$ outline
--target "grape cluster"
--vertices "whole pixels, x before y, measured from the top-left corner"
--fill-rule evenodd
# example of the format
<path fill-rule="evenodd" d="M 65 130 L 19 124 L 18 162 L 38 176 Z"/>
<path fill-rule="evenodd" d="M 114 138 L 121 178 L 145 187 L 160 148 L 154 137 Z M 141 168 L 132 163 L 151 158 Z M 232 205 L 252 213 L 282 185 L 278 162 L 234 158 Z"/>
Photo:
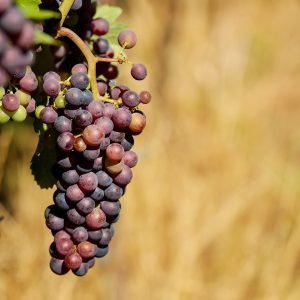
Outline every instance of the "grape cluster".
<path fill-rule="evenodd" d="M 26 119 L 27 113 L 33 113 L 35 109 L 35 100 L 31 98 L 31 93 L 36 90 L 38 86 L 38 82 L 36 77 L 29 67 L 33 63 L 34 56 L 31 50 L 34 40 L 34 34 L 35 28 L 33 24 L 25 18 L 21 12 L 13 4 L 11 0 L 3 0 L 0 4 L 0 101 L 0 124 L 5 123 L 11 119 L 20 122 Z"/>
<path fill-rule="evenodd" d="M 53 195 L 54 204 L 48 207 L 45 212 L 46 224 L 51 229 L 54 236 L 54 242 L 50 247 L 50 253 L 52 257 L 50 263 L 51 270 L 57 274 L 63 274 L 71 270 L 74 274 L 81 276 L 87 273 L 88 269 L 94 265 L 96 257 L 104 257 L 108 251 L 108 245 L 114 234 L 113 224 L 118 220 L 121 207 L 120 200 L 132 178 L 132 169 L 137 163 L 138 157 L 131 149 L 134 143 L 134 136 L 142 132 L 146 124 L 146 116 L 136 108 L 141 102 L 148 103 L 151 98 L 150 93 L 145 91 L 139 94 L 125 87 L 118 87 L 113 89 L 115 94 L 121 95 L 122 101 L 108 102 L 94 101 L 93 96 L 89 89 L 89 79 L 84 65 L 75 65 L 72 70 L 73 76 L 66 82 L 62 82 L 58 74 L 54 72 L 48 72 L 44 77 L 43 89 L 50 98 L 51 105 L 39 108 L 37 116 L 44 123 L 48 124 L 54 132 L 57 150 L 57 163 L 52 170 L 57 180 L 57 189 Z"/>

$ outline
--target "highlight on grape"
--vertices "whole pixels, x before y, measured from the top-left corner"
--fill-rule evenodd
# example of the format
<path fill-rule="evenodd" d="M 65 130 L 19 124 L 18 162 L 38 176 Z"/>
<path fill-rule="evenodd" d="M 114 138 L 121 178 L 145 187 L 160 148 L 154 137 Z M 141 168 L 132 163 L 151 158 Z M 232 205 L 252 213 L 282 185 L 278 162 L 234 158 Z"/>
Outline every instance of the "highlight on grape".
<path fill-rule="evenodd" d="M 147 70 L 144 64 L 129 61 L 126 50 L 132 49 L 139 42 L 136 33 L 117 20 L 122 11 L 119 7 L 100 5 L 91 0 L 66 0 L 62 1 L 44 0 L 38 5 L 36 0 L 2 0 L 0 4 L 0 125 L 5 130 L 4 123 L 30 121 L 39 137 L 39 143 L 31 162 L 32 174 L 42 189 L 55 187 L 52 204 L 45 209 L 45 222 L 53 237 L 53 242 L 50 246 L 50 269 L 61 276 L 71 270 L 76 276 L 84 276 L 95 263 L 95 259 L 106 255 L 115 232 L 113 225 L 119 219 L 121 207 L 121 199 L 133 177 L 133 170 L 138 161 L 138 156 L 133 150 L 135 136 L 142 133 L 146 125 L 146 116 L 140 106 L 151 102 L 151 94 L 148 90 L 135 91 L 123 83 L 116 81 L 124 65 L 130 65 L 131 76 L 139 82 L 147 77 Z M 119 32 L 109 30 L 112 28 L 119 28 Z"/>

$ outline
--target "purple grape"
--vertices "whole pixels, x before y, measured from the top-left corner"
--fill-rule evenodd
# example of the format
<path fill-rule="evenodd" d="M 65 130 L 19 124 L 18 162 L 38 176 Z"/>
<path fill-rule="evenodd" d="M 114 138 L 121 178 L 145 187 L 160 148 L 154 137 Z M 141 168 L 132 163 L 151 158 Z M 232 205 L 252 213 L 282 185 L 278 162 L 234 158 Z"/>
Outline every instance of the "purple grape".
<path fill-rule="evenodd" d="M 96 252 L 96 245 L 88 241 L 83 241 L 85 242 L 82 242 L 78 245 L 77 250 L 81 257 L 85 259 L 93 258 L 95 256 Z"/>
<path fill-rule="evenodd" d="M 53 212 L 49 212 L 49 213 L 46 219 L 46 224 L 49 229 L 53 230 L 58 231 L 62 229 L 63 229 L 64 225 L 64 219 L 61 217 L 52 213 Z"/>
<path fill-rule="evenodd" d="M 64 116 L 59 116 L 55 121 L 54 123 L 54 127 L 56 131 L 60 133 L 67 132 L 71 132 L 72 130 L 72 121 Z"/>
<path fill-rule="evenodd" d="M 24 17 L 22 13 L 15 7 L 9 7 L 4 13 L 1 17 L 0 20 L 0 25 L 8 34 L 12 35 L 16 35 L 21 32 L 22 29 L 26 22 Z"/>
<path fill-rule="evenodd" d="M 104 247 L 97 247 L 95 257 L 100 258 L 106 256 L 109 250 L 108 246 Z"/>
<path fill-rule="evenodd" d="M 93 163 L 93 169 L 94 171 L 98 171 L 102 170 L 102 157 L 99 157 L 95 159 Z M 101 147 L 101 144 L 100 145 Z"/>
<path fill-rule="evenodd" d="M 96 174 L 92 172 L 90 172 L 85 174 L 84 174 L 80 176 L 78 186 L 85 192 L 93 192 L 96 188 L 98 185 L 98 180 Z"/>
<path fill-rule="evenodd" d="M 86 223 L 86 224 L 90 229 L 95 230 L 100 229 L 106 222 L 106 217 L 104 213 L 101 209 L 97 208 L 95 208 L 91 213 L 87 215 L 85 219 Z"/>
<path fill-rule="evenodd" d="M 73 87 L 68 90 L 65 96 L 68 103 L 75 106 L 80 106 L 83 101 L 84 101 L 84 97 L 83 93 L 80 89 L 76 88 Z"/>
<path fill-rule="evenodd" d="M 10 112 L 14 112 L 15 111 L 19 108 L 20 104 L 20 100 L 19 99 L 16 95 L 12 94 L 8 94 L 4 96 L 2 100 L 2 104 L 4 108 L 5 109 Z"/>
<path fill-rule="evenodd" d="M 76 167 L 76 169 L 80 174 L 87 173 L 91 172 L 93 169 L 93 161 L 90 161 L 83 160 L 79 161 Z"/>
<path fill-rule="evenodd" d="M 67 170 L 75 167 L 78 160 L 78 159 L 75 153 L 66 153 L 68 154 L 63 153 L 65 154 L 60 154 L 59 158 L 58 156 L 57 165 L 61 168 Z"/>
<path fill-rule="evenodd" d="M 83 93 L 84 99 L 83 97 L 82 105 L 85 106 L 86 106 L 93 102 L 93 96 L 92 92 L 88 90 L 84 90 Z"/>
<path fill-rule="evenodd" d="M 137 41 L 137 37 L 135 33 L 133 31 L 129 30 L 124 30 L 120 32 L 118 36 L 118 41 L 120 46 L 126 48 L 124 49 L 129 49 L 134 47 L 136 45 Z"/>
<path fill-rule="evenodd" d="M 74 0 L 74 1 L 71 7 L 71 10 L 75 11 L 79 10 L 82 6 L 83 2 L 82 0 Z"/>
<path fill-rule="evenodd" d="M 106 53 L 107 52 L 109 48 L 109 44 L 107 40 L 103 38 L 99 38 L 96 40 L 95 41 L 93 47 L 94 45 L 94 50 L 96 54 L 101 55 L 102 53 L 102 55 Z"/>
<path fill-rule="evenodd" d="M 99 157 L 100 153 L 100 148 L 90 149 L 89 148 L 84 151 L 83 152 L 82 154 L 85 159 L 89 161 L 93 161 L 97 158 Z"/>
<path fill-rule="evenodd" d="M 53 124 L 56 120 L 58 118 L 58 114 L 57 113 L 52 107 L 47 107 L 43 108 L 40 114 L 40 118 L 43 123 L 49 124 Z"/>
<path fill-rule="evenodd" d="M 124 138 L 125 137 L 125 133 L 123 132 L 116 131 L 112 131 L 109 136 L 109 140 L 110 139 L 112 143 L 121 143 L 121 142 Z"/>
<path fill-rule="evenodd" d="M 116 162 L 120 162 L 122 159 L 124 154 L 124 150 L 123 146 L 118 143 L 113 143 L 109 145 L 106 150 L 106 157 L 110 160 Z"/>
<path fill-rule="evenodd" d="M 85 275 L 88 271 L 89 267 L 89 264 L 84 262 L 82 262 L 79 268 L 75 270 L 72 270 L 72 271 L 75 275 L 80 277 Z"/>
<path fill-rule="evenodd" d="M 77 73 L 73 75 L 72 76 L 70 80 L 71 83 L 74 88 L 77 88 L 81 90 L 85 90 L 88 87 L 89 83 L 89 79 L 87 74 L 85 73 Z"/>
<path fill-rule="evenodd" d="M 43 77 L 43 81 L 50 80 L 50 79 L 53 80 L 57 80 L 55 81 L 60 82 L 61 80 L 61 78 L 59 74 L 53 71 L 48 71 L 50 72 L 45 73 Z"/>
<path fill-rule="evenodd" d="M 108 201 L 102 201 L 101 204 L 101 208 L 106 215 L 113 216 L 119 214 L 121 207 L 120 202 L 118 201 L 114 202 Z"/>
<path fill-rule="evenodd" d="M 111 103 L 105 103 L 104 105 L 103 116 L 110 118 L 111 118 L 116 109 L 115 110 L 115 106 Z"/>
<path fill-rule="evenodd" d="M 61 176 L 64 181 L 65 182 L 70 185 L 76 184 L 79 180 L 79 176 L 76 170 L 70 170 L 63 172 Z"/>
<path fill-rule="evenodd" d="M 85 227 L 81 226 L 76 228 L 75 228 L 72 234 L 72 238 L 75 243 L 80 243 L 87 240 L 89 236 L 88 237 L 88 232 Z"/>
<path fill-rule="evenodd" d="M 100 147 L 99 147 L 101 151 L 102 151 L 106 150 L 108 146 L 109 146 L 111 142 L 109 137 L 107 137 L 103 139 L 100 144 Z"/>
<path fill-rule="evenodd" d="M 124 164 L 131 168 L 135 167 L 138 161 L 138 157 L 136 153 L 132 151 L 126 151 L 124 154 L 123 158 Z"/>
<path fill-rule="evenodd" d="M 123 194 L 123 189 L 117 185 L 113 183 L 112 183 L 109 187 L 105 189 L 105 197 L 109 200 L 113 200 L 111 201 L 118 200 Z"/>
<path fill-rule="evenodd" d="M 122 100 L 124 105 L 128 107 L 133 108 L 137 106 L 140 102 L 139 96 L 136 92 L 132 91 L 126 91 L 122 96 Z"/>
<path fill-rule="evenodd" d="M 92 198 L 88 197 L 86 197 L 76 203 L 76 209 L 81 213 L 85 215 L 91 213 L 95 207 L 95 202 Z"/>
<path fill-rule="evenodd" d="M 62 275 L 66 274 L 69 270 L 64 263 L 64 260 L 52 257 L 50 261 L 50 268 L 55 274 Z"/>
<path fill-rule="evenodd" d="M 31 99 L 26 107 L 26 110 L 28 114 L 30 114 L 34 112 L 36 108 L 36 101 L 33 99 Z"/>
<path fill-rule="evenodd" d="M 69 105 L 68 104 L 64 110 L 64 115 L 68 118 L 72 120 L 73 120 L 78 113 L 78 112 L 82 110 L 82 108 L 76 108 L 72 106 Z"/>
<path fill-rule="evenodd" d="M 125 134 L 125 138 L 122 140 L 121 144 L 126 152 L 127 151 L 128 151 L 133 147 L 134 143 L 134 139 L 132 135 L 130 134 Z"/>
<path fill-rule="evenodd" d="M 76 225 L 81 225 L 85 222 L 85 218 L 81 215 L 79 214 L 75 208 L 68 210 L 67 213 L 67 217 L 69 221 Z"/>
<path fill-rule="evenodd" d="M 74 119 L 75 124 L 79 127 L 83 128 L 88 126 L 88 125 L 92 124 L 93 120 L 93 116 L 92 115 L 89 111 L 85 110 L 81 110 L 77 112 L 76 115 Z"/>
<path fill-rule="evenodd" d="M 104 191 L 98 187 L 95 190 L 90 196 L 93 200 L 97 202 L 102 200 L 104 197 Z"/>
<path fill-rule="evenodd" d="M 151 102 L 151 100 L 152 96 L 151 96 L 150 92 L 146 91 L 142 91 L 139 95 L 140 99 L 140 102 L 144 104 L 149 104 L 147 103 Z"/>
<path fill-rule="evenodd" d="M 101 101 L 93 101 L 88 105 L 86 109 L 90 112 L 94 120 L 100 118 L 103 114 L 104 105 L 103 104 Z"/>
<path fill-rule="evenodd" d="M 108 89 L 108 87 L 106 83 L 102 81 L 98 81 L 100 82 L 97 82 L 98 91 L 100 95 L 100 96 L 104 96 Z"/>
<path fill-rule="evenodd" d="M 47 77 L 43 84 L 43 89 L 45 93 L 49 96 L 54 97 L 58 96 L 61 90 L 60 83 L 54 79 L 49 79 Z"/>
<path fill-rule="evenodd" d="M 91 23 L 93 34 L 100 36 L 105 35 L 109 30 L 109 24 L 107 20 L 102 18 L 97 18 L 99 19 L 94 19 Z"/>
<path fill-rule="evenodd" d="M 7 10 L 12 4 L 12 0 L 1 0 L 0 3 L 0 14 L 1 14 Z"/>
<path fill-rule="evenodd" d="M 110 118 L 106 117 L 101 117 L 97 119 L 96 119 L 94 124 L 98 126 L 105 134 L 106 136 L 110 134 L 112 131 L 114 127 L 114 124 Z"/>
<path fill-rule="evenodd" d="M 105 228 L 103 229 L 102 230 L 102 236 L 98 244 L 100 247 L 107 246 L 111 240 L 112 238 L 112 233 L 110 229 L 109 228 Z"/>
<path fill-rule="evenodd" d="M 133 175 L 131 169 L 126 165 L 125 164 L 121 172 L 115 176 L 113 180 L 117 185 L 124 186 L 128 185 L 132 179 Z"/>
<path fill-rule="evenodd" d="M 61 192 L 56 192 L 54 195 L 54 202 L 59 209 L 64 210 L 68 210 L 70 209 L 70 205 L 68 204 L 66 200 L 65 193 Z"/>
<path fill-rule="evenodd" d="M 110 65 L 104 72 L 103 74 L 107 79 L 112 80 L 117 78 L 119 74 L 118 67 L 114 65 Z"/>
<path fill-rule="evenodd" d="M 69 201 L 73 202 L 77 202 L 84 198 L 84 194 L 81 190 L 77 184 L 75 184 L 70 186 L 69 186 L 66 191 L 66 195 Z"/>
<path fill-rule="evenodd" d="M 70 269 L 73 270 L 75 270 L 79 268 L 82 262 L 82 258 L 81 257 L 77 252 L 75 252 L 67 254 L 64 260 L 65 265 Z"/>
<path fill-rule="evenodd" d="M 126 108 L 124 107 L 120 107 L 122 108 L 118 108 L 114 113 L 112 117 L 112 120 L 115 126 L 118 128 L 122 129 L 128 127 L 130 124 L 132 119 L 132 115 L 130 111 Z"/>
<path fill-rule="evenodd" d="M 98 184 L 100 188 L 104 188 L 108 187 L 112 184 L 113 180 L 105 171 L 98 171 L 96 174 L 96 175 L 98 179 Z"/>
<path fill-rule="evenodd" d="M 38 86 L 38 82 L 35 74 L 31 72 L 31 73 L 26 74 L 20 81 L 19 83 L 21 88 L 26 91 L 30 93 L 36 90 Z"/>
<path fill-rule="evenodd" d="M 27 21 L 23 27 L 21 32 L 16 40 L 16 44 L 20 47 L 24 49 L 28 49 L 34 44 L 34 40 L 35 34 L 34 25 L 30 22 Z"/>
<path fill-rule="evenodd" d="M 87 67 L 85 66 L 87 65 L 81 64 L 77 64 L 73 66 L 71 72 L 72 75 L 79 73 L 87 73 L 88 71 Z"/>
<path fill-rule="evenodd" d="M 101 239 L 102 235 L 102 230 L 100 229 L 98 230 L 88 231 L 88 238 L 92 241 L 97 242 Z"/>
<path fill-rule="evenodd" d="M 55 242 L 56 249 L 59 254 L 63 256 L 67 255 L 73 248 L 74 244 L 73 243 L 70 239 L 64 238 L 57 240 L 56 244 Z"/>
<path fill-rule="evenodd" d="M 142 64 L 134 64 L 131 69 L 131 74 L 133 78 L 137 80 L 141 80 L 145 79 L 147 75 L 147 71 L 146 67 Z"/>
<path fill-rule="evenodd" d="M 73 149 L 74 141 L 75 143 L 75 138 L 73 134 L 69 132 L 64 132 L 60 134 L 57 139 L 57 144 L 60 149 L 64 151 L 71 151 Z"/>

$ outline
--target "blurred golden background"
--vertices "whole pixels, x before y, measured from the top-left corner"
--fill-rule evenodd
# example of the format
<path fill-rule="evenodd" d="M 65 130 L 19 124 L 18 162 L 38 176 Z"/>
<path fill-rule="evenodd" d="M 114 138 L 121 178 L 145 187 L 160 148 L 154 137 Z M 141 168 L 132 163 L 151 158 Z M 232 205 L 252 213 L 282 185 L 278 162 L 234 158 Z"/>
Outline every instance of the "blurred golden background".
<path fill-rule="evenodd" d="M 134 171 L 134 178 L 122 200 L 122 213 L 108 256 L 99 260 L 84 278 L 77 278 L 71 274 L 61 277 L 52 274 L 48 267 L 49 259 L 48 248 L 52 240 L 51 234 L 44 224 L 44 210 L 52 201 L 52 191 L 40 190 L 30 173 L 29 163 L 37 142 L 33 130 L 20 126 L 17 136 L 12 130 L 2 131 L 0 138 L 1 199 L 0 214 L 6 217 L 0 223 L 0 300 L 24 299 L 65 300 L 71 299 L 142 300 L 293 300 L 300 299 L 300 42 L 300 2 L 295 0 L 229 0 L 168 0 L 162 1 L 131 0 L 127 1 L 109 1 L 124 7 L 123 20 L 138 33 L 139 42 L 136 48 L 129 52 L 130 60 L 146 63 L 150 72 L 145 82 L 137 83 L 129 78 L 129 67 L 124 66 L 121 82 L 129 84 L 138 90 L 151 89 L 154 101 L 145 108 L 148 124 L 143 134 L 136 139 L 135 149 L 141 159 Z M 9 145 L 11 138 L 16 141 Z"/>

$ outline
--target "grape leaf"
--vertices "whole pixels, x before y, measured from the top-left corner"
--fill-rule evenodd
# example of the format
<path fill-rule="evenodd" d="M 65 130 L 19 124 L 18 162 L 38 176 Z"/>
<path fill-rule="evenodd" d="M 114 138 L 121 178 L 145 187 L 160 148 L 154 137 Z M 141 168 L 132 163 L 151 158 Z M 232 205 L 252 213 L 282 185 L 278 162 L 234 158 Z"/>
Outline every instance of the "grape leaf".
<path fill-rule="evenodd" d="M 17 0 L 16 3 L 17 5 L 22 11 L 26 16 L 27 18 L 35 20 L 42 20 L 54 18 L 60 18 L 60 14 L 54 11 L 50 10 L 41 10 L 39 7 L 40 2 L 41 4 L 41 0 Z"/>
<path fill-rule="evenodd" d="M 101 5 L 99 6 L 98 6 L 95 14 L 93 18 L 95 19 L 100 18 L 105 18 L 110 24 L 116 21 L 118 17 L 122 14 L 122 9 L 118 7 L 114 6 L 106 5 Z"/>
<path fill-rule="evenodd" d="M 73 1 L 71 0 L 64 0 L 60 6 L 59 9 L 61 13 L 60 27 L 62 26 L 71 8 L 73 4 L 74 0 Z"/>
<path fill-rule="evenodd" d="M 35 42 L 36 44 L 53 45 L 58 46 L 62 44 L 61 42 L 55 39 L 50 35 L 49 35 L 42 31 L 38 30 L 35 33 Z"/>
<path fill-rule="evenodd" d="M 36 150 L 32 158 L 31 163 L 31 171 L 34 178 L 37 183 L 42 189 L 46 189 L 51 188 L 55 185 L 56 181 L 52 174 L 52 167 L 56 160 L 56 156 L 55 145 L 52 147 L 47 146 L 45 142 L 44 135 L 44 130 L 41 122 L 35 122 L 35 130 L 39 135 L 39 142 Z"/>

